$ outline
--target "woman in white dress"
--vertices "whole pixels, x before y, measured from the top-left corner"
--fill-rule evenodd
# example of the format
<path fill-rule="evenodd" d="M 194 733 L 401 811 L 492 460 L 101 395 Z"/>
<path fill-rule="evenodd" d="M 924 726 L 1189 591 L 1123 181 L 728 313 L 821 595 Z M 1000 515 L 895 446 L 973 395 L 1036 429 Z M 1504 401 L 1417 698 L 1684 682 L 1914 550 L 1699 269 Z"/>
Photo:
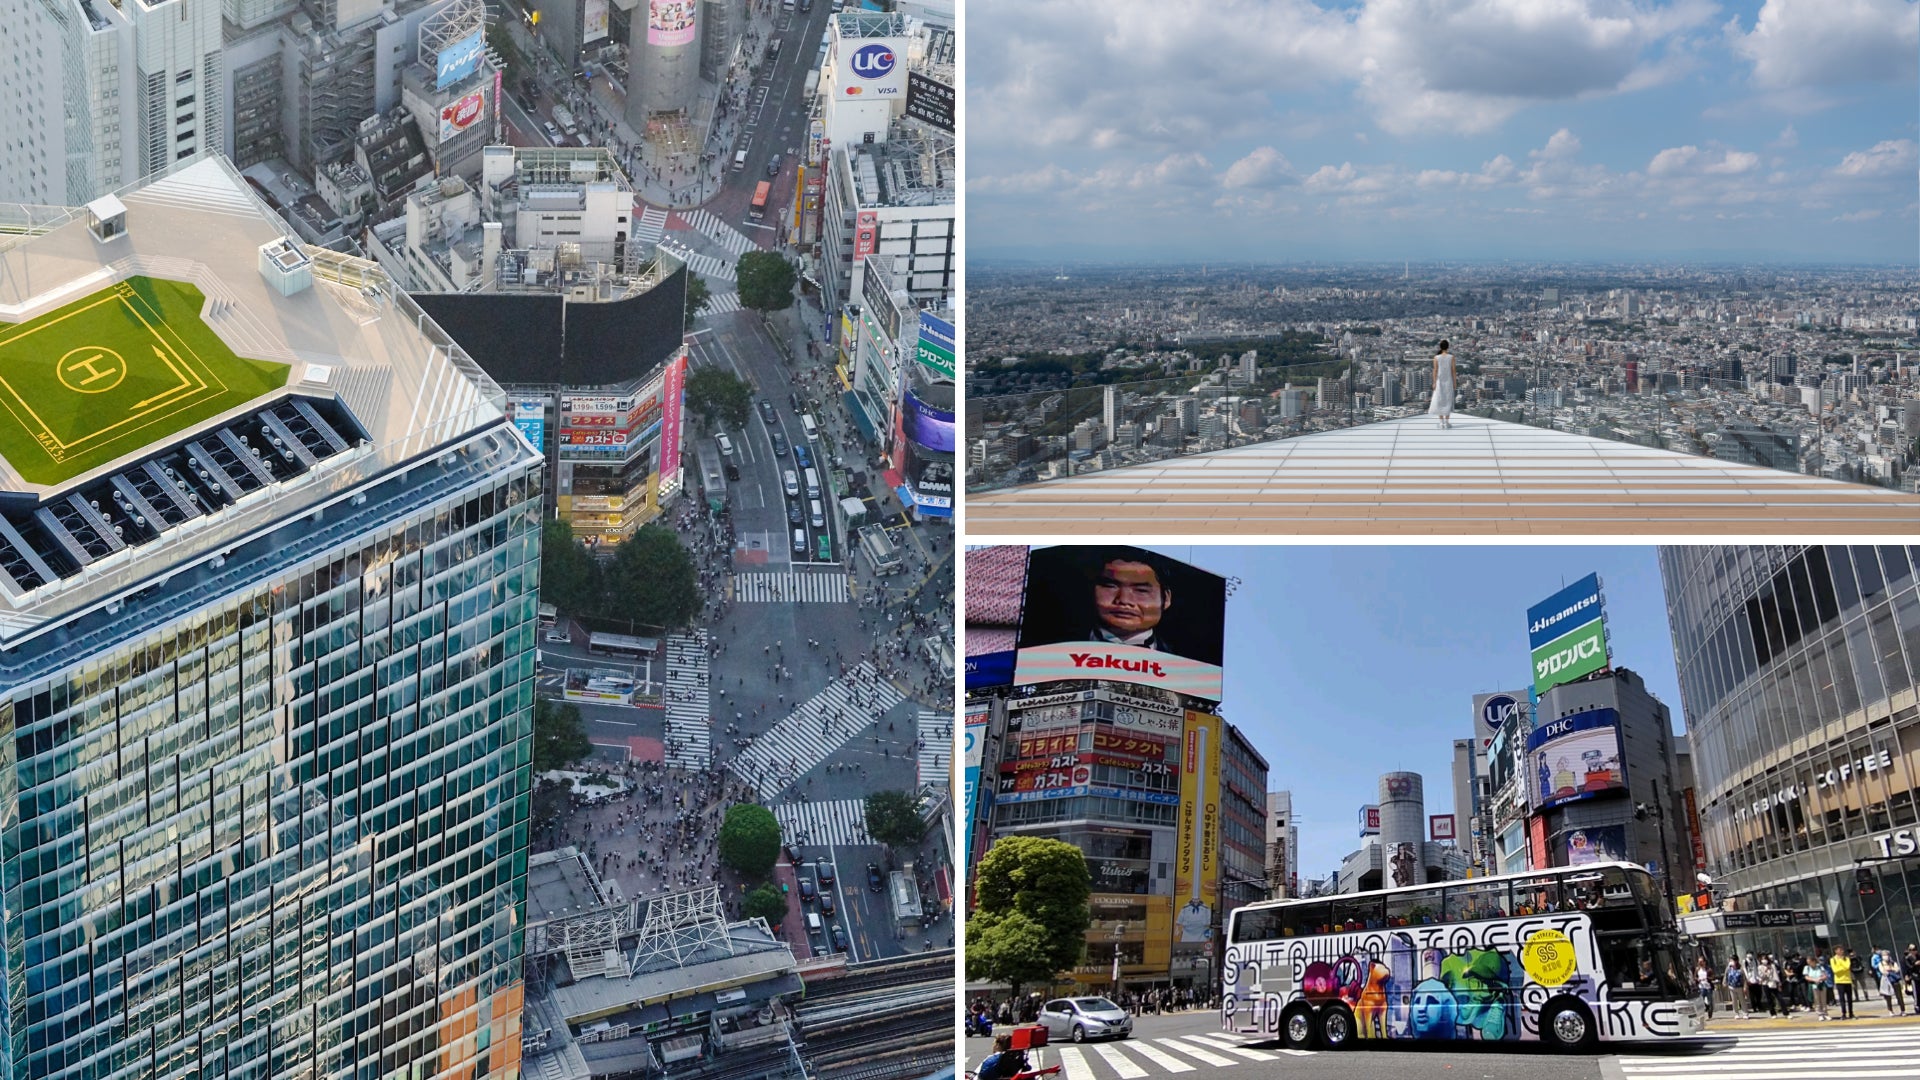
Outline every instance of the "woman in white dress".
<path fill-rule="evenodd" d="M 1433 391 L 1428 414 L 1438 417 L 1443 428 L 1450 428 L 1450 415 L 1453 408 L 1455 392 L 1454 383 L 1454 359 L 1448 350 L 1450 345 L 1445 339 L 1439 343 L 1438 352 L 1434 358 Z"/>

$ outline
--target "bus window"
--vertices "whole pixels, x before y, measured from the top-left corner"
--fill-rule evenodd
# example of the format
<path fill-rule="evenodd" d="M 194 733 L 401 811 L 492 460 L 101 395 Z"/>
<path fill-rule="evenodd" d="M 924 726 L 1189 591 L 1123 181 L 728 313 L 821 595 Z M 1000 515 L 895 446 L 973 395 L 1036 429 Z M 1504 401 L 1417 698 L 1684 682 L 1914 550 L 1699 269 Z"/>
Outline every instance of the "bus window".
<path fill-rule="evenodd" d="M 1285 937 L 1298 937 L 1330 932 L 1331 922 L 1330 906 L 1326 901 L 1289 905 L 1276 909 L 1281 915 L 1280 934 Z"/>
<path fill-rule="evenodd" d="M 1336 897 L 1332 903 L 1332 917 L 1335 930 L 1359 930 L 1380 928 L 1384 919 L 1382 898 L 1377 896 Z"/>
<path fill-rule="evenodd" d="M 754 220 L 762 220 L 765 216 L 771 188 L 769 181 L 760 181 L 756 187 L 749 213 L 750 218 Z"/>
<path fill-rule="evenodd" d="M 1390 926 L 1410 926 L 1439 921 L 1442 911 L 1442 889 L 1432 888 L 1394 892 L 1386 895 L 1386 916 Z"/>
<path fill-rule="evenodd" d="M 1528 916 L 1560 911 L 1564 908 L 1561 893 L 1561 878 L 1558 874 L 1532 878 L 1517 879 L 1512 884 L 1515 915 Z"/>
<path fill-rule="evenodd" d="M 1482 882 L 1471 882 L 1449 885 L 1446 889 L 1446 917 L 1448 921 L 1470 921 L 1503 918 L 1508 914 L 1508 883 L 1502 879 Z"/>
<path fill-rule="evenodd" d="M 1273 940 L 1283 936 L 1281 930 L 1283 908 L 1246 908 L 1233 913 L 1234 922 L 1228 939 L 1237 942 L 1247 942 Z"/>

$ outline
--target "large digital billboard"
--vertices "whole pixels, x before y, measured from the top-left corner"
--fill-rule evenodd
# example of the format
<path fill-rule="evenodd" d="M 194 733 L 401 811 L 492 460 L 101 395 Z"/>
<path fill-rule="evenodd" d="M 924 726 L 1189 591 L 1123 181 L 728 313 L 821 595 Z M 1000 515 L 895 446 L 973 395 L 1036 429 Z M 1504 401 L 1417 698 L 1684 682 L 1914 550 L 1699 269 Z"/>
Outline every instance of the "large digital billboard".
<path fill-rule="evenodd" d="M 964 658 L 967 690 L 1012 685 L 1022 604 L 1024 598 L 1028 549 L 1024 546 L 1000 545 L 968 549 L 964 554 L 966 567 Z"/>
<path fill-rule="evenodd" d="M 469 35 L 441 49 L 437 56 L 436 69 L 436 89 L 444 90 L 473 74 L 478 68 L 483 52 L 483 27 L 477 26 Z"/>
<path fill-rule="evenodd" d="M 485 98 L 483 89 L 477 89 L 442 108 L 440 112 L 438 130 L 440 143 L 444 144 L 470 128 L 485 115 Z"/>
<path fill-rule="evenodd" d="M 1626 781 L 1617 710 L 1597 709 L 1575 713 L 1542 724 L 1527 738 L 1526 761 L 1529 809 L 1535 813 L 1562 804 L 1626 788 Z"/>
<path fill-rule="evenodd" d="M 942 409 L 925 401 L 909 388 L 904 395 L 902 412 L 903 432 L 908 439 L 919 446 L 935 452 L 951 454 L 955 449 L 955 414 L 949 409 Z"/>
<path fill-rule="evenodd" d="M 648 23 L 647 44 L 655 46 L 678 46 L 690 44 L 696 36 L 695 11 L 698 0 L 648 0 Z"/>
<path fill-rule="evenodd" d="M 1567 832 L 1565 837 L 1567 866 L 1578 866 L 1606 862 L 1627 861 L 1626 829 L 1624 825 L 1578 827 Z"/>
<path fill-rule="evenodd" d="M 582 44 L 590 44 L 606 38 L 609 32 L 610 0 L 585 0 L 584 9 Z"/>
<path fill-rule="evenodd" d="M 963 778 L 964 810 L 966 817 L 966 829 L 962 837 L 962 866 L 970 866 L 968 852 L 978 818 L 978 797 L 985 741 L 987 737 L 990 711 L 986 706 L 968 706 L 963 731 L 963 751 L 964 771 Z"/>
<path fill-rule="evenodd" d="M 676 477 L 680 470 L 680 448 L 683 423 L 683 400 L 688 358 L 684 353 L 669 363 L 665 376 L 663 396 L 663 420 L 660 456 L 660 471 L 663 482 Z"/>
<path fill-rule="evenodd" d="M 1600 583 L 1597 574 L 1590 574 L 1528 609 L 1529 639 L 1534 676 L 1533 689 L 1536 695 L 1543 694 L 1551 687 L 1572 681 L 1608 667 Z"/>
<path fill-rule="evenodd" d="M 1078 679 L 1130 682 L 1215 701 L 1220 700 L 1225 592 L 1224 578 L 1142 548 L 1119 546 L 1059 546 L 1035 549 L 1030 554 L 1014 681 L 1018 684 Z"/>

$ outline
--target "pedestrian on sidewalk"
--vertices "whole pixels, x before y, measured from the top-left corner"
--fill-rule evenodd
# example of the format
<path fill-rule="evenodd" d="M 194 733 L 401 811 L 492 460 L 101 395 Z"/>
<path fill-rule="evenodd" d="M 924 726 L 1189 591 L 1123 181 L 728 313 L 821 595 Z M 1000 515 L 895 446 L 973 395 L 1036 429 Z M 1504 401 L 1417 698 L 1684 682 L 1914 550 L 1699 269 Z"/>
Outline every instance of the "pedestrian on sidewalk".
<path fill-rule="evenodd" d="M 1854 1019 L 1855 984 L 1852 958 L 1847 947 L 1843 945 L 1836 945 L 1830 967 L 1833 983 L 1836 989 L 1841 1010 L 1841 1019 Z"/>
<path fill-rule="evenodd" d="M 1904 1015 L 1907 1011 L 1906 1000 L 1903 988 L 1903 975 L 1900 962 L 1889 948 L 1876 951 L 1873 960 L 1874 969 L 1879 980 L 1880 995 L 1889 1015 Z"/>
<path fill-rule="evenodd" d="M 1910 998 L 1914 1003 L 1914 1011 L 1920 1014 L 1920 946 L 1910 942 L 1901 960 L 1901 971 L 1907 981 Z"/>
<path fill-rule="evenodd" d="M 1750 1019 L 1747 974 L 1739 957 L 1730 957 L 1722 979 L 1729 996 L 1730 1004 L 1737 1018 L 1743 1020 Z"/>
<path fill-rule="evenodd" d="M 1780 974 L 1778 965 L 1771 954 L 1762 954 L 1755 981 L 1759 988 L 1761 998 L 1765 1005 L 1769 1017 L 1781 1015 L 1779 994 Z"/>
<path fill-rule="evenodd" d="M 1713 976 L 1705 958 L 1701 957 L 1697 962 L 1693 974 L 1693 990 L 1706 1012 L 1707 1018 L 1711 1020 L 1714 1014 Z"/>
<path fill-rule="evenodd" d="M 1818 1021 L 1828 1021 L 1827 1001 L 1832 975 L 1823 958 L 1817 952 L 1810 955 L 1802 972 L 1803 981 L 1810 991 L 1813 999 L 1813 1009 Z"/>

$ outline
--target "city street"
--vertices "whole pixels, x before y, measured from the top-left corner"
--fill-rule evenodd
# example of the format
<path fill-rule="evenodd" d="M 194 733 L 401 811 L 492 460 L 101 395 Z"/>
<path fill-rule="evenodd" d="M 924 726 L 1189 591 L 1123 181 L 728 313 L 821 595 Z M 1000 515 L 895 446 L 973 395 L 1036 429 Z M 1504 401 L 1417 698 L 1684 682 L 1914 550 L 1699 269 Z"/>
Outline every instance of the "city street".
<path fill-rule="evenodd" d="M 1913 1076 L 1920 1067 L 1920 1023 L 1912 1019 L 1851 1024 L 1801 1024 L 1794 1030 L 1747 1031 L 1679 1042 L 1634 1044 L 1582 1055 L 1558 1054 L 1536 1043 L 1508 1044 L 1397 1041 L 1388 1048 L 1330 1052 L 1285 1050 L 1277 1042 L 1221 1033 L 1217 1014 L 1209 1009 L 1138 1017 L 1130 1039 L 1073 1046 L 1064 1039 L 1033 1056 L 1034 1065 L 1062 1065 L 1062 1080 L 1157 1080 L 1176 1073 L 1229 1071 L 1229 1080 L 1264 1080 L 1296 1076 L 1324 1080 L 1371 1080 L 1375 1078 L 1478 1077 L 1487 1080 L 1531 1080 L 1547 1074 L 1558 1080 L 1695 1080 L 1797 1080 L 1801 1078 Z M 973 1072 L 990 1050 L 989 1039 L 969 1036 L 964 1047 L 967 1071 Z"/>

